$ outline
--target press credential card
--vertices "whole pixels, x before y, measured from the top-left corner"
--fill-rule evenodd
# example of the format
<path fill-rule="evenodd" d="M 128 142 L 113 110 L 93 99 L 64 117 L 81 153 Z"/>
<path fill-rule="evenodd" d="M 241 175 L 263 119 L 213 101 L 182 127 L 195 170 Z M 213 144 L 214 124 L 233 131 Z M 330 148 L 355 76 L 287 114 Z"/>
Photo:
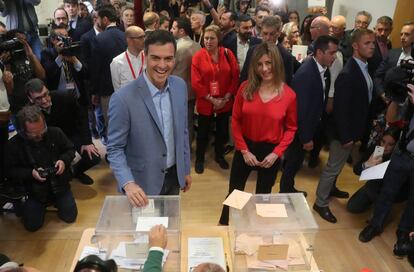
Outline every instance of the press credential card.
<path fill-rule="evenodd" d="M 262 261 L 281 260 L 285 260 L 287 259 L 289 246 L 288 244 L 280 244 L 282 245 L 277 244 L 274 244 L 270 245 L 261 245 L 259 246 L 258 255 L 258 259 Z"/>
<path fill-rule="evenodd" d="M 160 225 L 160 224 L 167 228 L 168 228 L 168 217 L 138 217 L 137 222 L 136 231 L 150 231 L 151 228 L 156 225 Z"/>
<path fill-rule="evenodd" d="M 225 205 L 238 209 L 242 209 L 249 200 L 251 198 L 252 194 L 235 189 L 227 198 L 223 203 Z"/>
<path fill-rule="evenodd" d="M 285 205 L 283 204 L 256 204 L 256 211 L 259 216 L 264 217 L 288 217 Z"/>

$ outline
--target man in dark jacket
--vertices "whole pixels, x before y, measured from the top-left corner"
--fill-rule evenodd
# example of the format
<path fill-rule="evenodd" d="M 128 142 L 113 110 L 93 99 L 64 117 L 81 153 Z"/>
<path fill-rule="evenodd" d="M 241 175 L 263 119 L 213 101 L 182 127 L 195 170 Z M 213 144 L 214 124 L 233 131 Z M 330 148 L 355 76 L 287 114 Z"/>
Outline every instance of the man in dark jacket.
<path fill-rule="evenodd" d="M 77 216 L 77 207 L 69 185 L 70 175 L 70 164 L 74 157 L 74 150 L 73 145 L 60 129 L 55 127 L 47 127 L 41 110 L 36 106 L 26 106 L 16 115 L 16 123 L 18 134 L 9 141 L 7 148 L 8 159 L 7 163 L 8 177 L 13 181 L 22 183 L 25 190 L 28 196 L 23 208 L 23 223 L 25 228 L 29 231 L 35 231 L 41 228 L 43 224 L 46 207 L 51 204 L 55 205 L 58 210 L 58 214 L 59 218 L 68 223 L 74 222 Z"/>

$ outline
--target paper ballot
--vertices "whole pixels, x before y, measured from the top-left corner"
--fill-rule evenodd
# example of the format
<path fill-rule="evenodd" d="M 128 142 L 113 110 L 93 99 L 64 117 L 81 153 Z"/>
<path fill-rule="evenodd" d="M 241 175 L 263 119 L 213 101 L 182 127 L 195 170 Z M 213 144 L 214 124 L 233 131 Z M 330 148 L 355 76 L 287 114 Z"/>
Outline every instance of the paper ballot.
<path fill-rule="evenodd" d="M 168 217 L 138 217 L 137 221 L 136 230 L 137 231 L 150 231 L 150 230 L 153 226 L 161 224 L 167 228 L 168 228 Z"/>
<path fill-rule="evenodd" d="M 257 203 L 256 206 L 256 214 L 262 217 L 288 217 L 285 205 L 283 204 L 261 204 Z"/>
<path fill-rule="evenodd" d="M 384 176 L 390 162 L 391 161 L 387 161 L 383 163 L 382 163 L 364 170 L 361 174 L 359 180 L 365 180 L 382 179 Z"/>
<path fill-rule="evenodd" d="M 225 205 L 238 209 L 242 209 L 249 200 L 251 198 L 252 194 L 235 189 L 227 198 L 223 203 Z"/>

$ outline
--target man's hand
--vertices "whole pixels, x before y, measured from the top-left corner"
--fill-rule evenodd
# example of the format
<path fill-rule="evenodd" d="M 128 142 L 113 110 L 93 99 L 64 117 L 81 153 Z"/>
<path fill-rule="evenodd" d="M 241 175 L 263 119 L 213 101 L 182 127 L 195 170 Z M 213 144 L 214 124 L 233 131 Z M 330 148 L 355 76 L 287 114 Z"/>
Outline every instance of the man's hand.
<path fill-rule="evenodd" d="M 8 62 L 10 60 L 11 56 L 10 52 L 6 51 L 5 51 L 1 53 L 0 56 L 0 60 L 3 64 Z"/>
<path fill-rule="evenodd" d="M 184 191 L 182 192 L 187 192 L 191 187 L 192 183 L 192 179 L 190 175 L 186 175 L 185 178 L 185 186 L 182 190 Z"/>
<path fill-rule="evenodd" d="M 142 207 L 148 205 L 148 199 L 145 193 L 140 186 L 138 186 L 135 182 L 131 182 L 126 185 L 123 188 L 131 204 L 135 207 Z"/>
<path fill-rule="evenodd" d="M 255 155 L 248 151 L 244 153 L 242 153 L 244 160 L 246 164 L 252 167 L 259 165 L 260 165 L 260 163 L 257 159 Z"/>
<path fill-rule="evenodd" d="M 348 149 L 352 148 L 352 147 L 354 143 L 355 142 L 351 141 L 347 143 L 342 145 L 344 147 L 342 148 Z"/>
<path fill-rule="evenodd" d="M 96 147 L 92 144 L 88 145 L 82 145 L 80 151 L 82 156 L 83 152 L 87 152 L 87 153 L 89 157 L 91 161 L 92 159 L 92 154 L 93 154 L 99 157 L 100 156 L 98 151 Z"/>
<path fill-rule="evenodd" d="M 96 106 L 99 106 L 100 104 L 100 97 L 97 95 L 92 95 L 91 98 L 91 103 Z"/>
<path fill-rule="evenodd" d="M 276 161 L 278 159 L 278 155 L 272 152 L 265 157 L 262 162 L 260 162 L 259 166 L 263 168 L 268 168 L 272 167 L 272 166 Z"/>
<path fill-rule="evenodd" d="M 167 234 L 166 228 L 162 225 L 156 225 L 152 227 L 149 233 L 149 247 L 159 247 L 164 249 L 166 248 L 168 239 Z"/>
<path fill-rule="evenodd" d="M 18 40 L 24 45 L 24 49 L 26 54 L 28 58 L 33 58 L 31 57 L 35 56 L 32 50 L 32 49 L 28 43 L 25 38 L 18 36 L 17 35 Z"/>
<path fill-rule="evenodd" d="M 13 74 L 9 71 L 5 70 L 3 73 L 3 75 L 2 79 L 5 84 L 11 84 L 13 81 Z"/>
<path fill-rule="evenodd" d="M 314 146 L 314 144 L 312 140 L 310 142 L 303 144 L 303 149 L 307 151 L 309 151 L 313 150 Z"/>
<path fill-rule="evenodd" d="M 42 178 L 39 173 L 38 170 L 44 170 L 42 169 L 44 168 L 40 168 L 36 170 L 37 169 L 34 169 L 32 170 L 32 174 L 33 178 L 41 182 L 47 181 L 46 180 L 46 178 Z"/>
<path fill-rule="evenodd" d="M 367 168 L 380 164 L 382 161 L 382 156 L 378 156 L 374 157 L 373 154 L 372 154 L 369 159 L 369 160 L 364 163 L 365 164 L 365 168 Z"/>
<path fill-rule="evenodd" d="M 56 175 L 59 175 L 63 174 L 63 173 L 65 169 L 65 164 L 62 160 L 58 160 L 55 165 L 55 167 L 57 170 Z"/>
<path fill-rule="evenodd" d="M 407 87 L 411 90 L 408 93 L 408 97 L 410 102 L 414 105 L 414 85 L 412 84 L 408 84 Z"/>

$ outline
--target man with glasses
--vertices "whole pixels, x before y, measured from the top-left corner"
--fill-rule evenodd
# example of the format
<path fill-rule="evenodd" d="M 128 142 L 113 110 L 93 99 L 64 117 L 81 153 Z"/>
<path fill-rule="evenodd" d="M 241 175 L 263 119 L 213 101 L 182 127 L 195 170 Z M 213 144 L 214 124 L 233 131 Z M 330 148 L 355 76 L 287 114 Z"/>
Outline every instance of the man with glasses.
<path fill-rule="evenodd" d="M 45 217 L 46 207 L 53 204 L 57 209 L 57 214 L 60 219 L 67 223 L 71 223 L 75 221 L 77 216 L 77 207 L 69 185 L 70 175 L 70 166 L 75 154 L 73 145 L 61 130 L 55 127 L 47 127 L 44 116 L 38 106 L 26 106 L 16 115 L 16 123 L 18 134 L 11 139 L 7 146 L 7 150 L 8 158 L 6 163 L 9 178 L 13 181 L 15 186 L 23 186 L 28 197 L 23 206 L 23 213 L 22 218 L 25 229 L 32 232 L 41 228 Z"/>
<path fill-rule="evenodd" d="M 126 29 L 125 34 L 128 47 L 126 51 L 120 54 L 113 59 L 110 65 L 112 83 L 115 91 L 131 81 L 136 79 L 144 71 L 145 65 L 144 54 L 143 50 L 144 46 L 145 33 L 143 29 L 137 26 L 131 26 Z"/>
<path fill-rule="evenodd" d="M 97 149 L 93 144 L 88 124 L 88 120 L 86 108 L 81 107 L 72 95 L 62 92 L 56 92 L 50 93 L 41 80 L 35 78 L 28 81 L 25 86 L 25 90 L 29 100 L 33 104 L 39 106 L 43 113 L 47 125 L 58 127 L 62 130 L 75 146 L 76 151 L 81 155 L 81 159 L 73 167 L 73 174 L 81 183 L 89 185 L 93 184 L 93 180 L 87 175 L 83 173 L 100 162 L 100 156 Z"/>

